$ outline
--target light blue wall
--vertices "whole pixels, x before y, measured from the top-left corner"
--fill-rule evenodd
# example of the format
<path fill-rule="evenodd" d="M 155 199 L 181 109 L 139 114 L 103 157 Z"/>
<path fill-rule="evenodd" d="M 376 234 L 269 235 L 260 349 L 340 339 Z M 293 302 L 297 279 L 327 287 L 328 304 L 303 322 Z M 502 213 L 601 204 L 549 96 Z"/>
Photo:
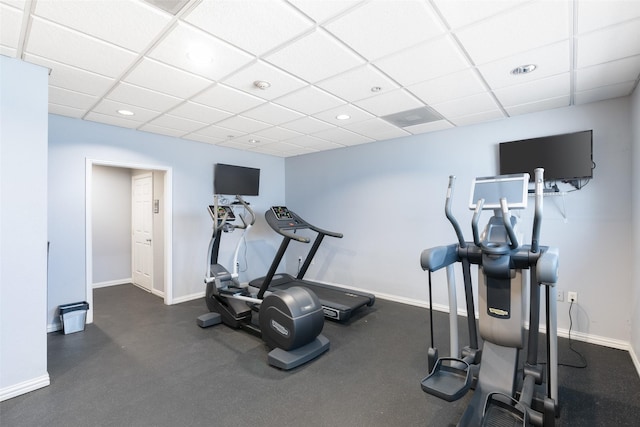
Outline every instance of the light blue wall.
<path fill-rule="evenodd" d="M 633 218 L 634 230 L 632 242 L 633 248 L 633 263 L 634 269 L 632 274 L 633 292 L 631 300 L 632 308 L 632 330 L 631 343 L 634 356 L 634 361 L 639 372 L 640 372 L 640 261 L 640 222 L 640 90 L 637 86 L 631 98 L 631 120 L 633 143 L 633 147 L 632 151 L 633 157 L 632 165 L 633 175 Z"/>
<path fill-rule="evenodd" d="M 455 236 L 444 215 L 444 203 L 449 174 L 458 176 L 453 209 L 469 241 L 471 213 L 467 208 L 472 177 L 498 174 L 498 142 L 593 129 L 595 170 L 593 180 L 581 190 L 567 194 L 564 198 L 545 198 L 545 216 L 541 237 L 541 244 L 560 247 L 561 262 L 559 290 L 579 292 L 579 304 L 574 311 L 574 331 L 612 341 L 614 346 L 628 343 L 630 338 L 631 287 L 631 159 L 630 98 L 623 98 L 598 103 L 519 116 L 504 120 L 286 159 L 286 198 L 288 207 L 318 226 L 344 233 L 344 238 L 327 240 L 308 274 L 311 278 L 369 290 L 395 299 L 424 304 L 427 299 L 427 275 L 419 267 L 419 255 L 424 248 L 456 242 Z M 434 303 L 446 305 L 447 301 L 444 271 L 434 274 Z M 522 215 L 522 229 L 529 242 L 533 210 L 531 205 Z M 568 303 L 560 303 L 558 316 L 560 328 L 569 329 Z M 288 265 L 299 253 L 293 250 Z"/>
<path fill-rule="evenodd" d="M 93 283 L 98 284 L 106 282 L 120 282 L 124 279 L 130 279 L 132 275 L 131 264 L 132 251 L 131 236 L 131 190 L 132 186 L 131 169 L 94 165 L 92 177 L 92 196 Z"/>
<path fill-rule="evenodd" d="M 47 369 L 46 304 L 47 286 L 47 137 L 48 74 L 46 69 L 0 55 L 0 309 L 0 401 L 50 384 Z"/>
<path fill-rule="evenodd" d="M 213 201 L 212 193 L 213 165 L 219 162 L 261 168 L 260 196 L 247 198 L 258 214 L 258 222 L 248 237 L 248 268 L 239 279 L 246 280 L 264 275 L 280 241 L 265 223 L 263 213 L 272 204 L 284 203 L 284 159 L 222 147 L 53 115 L 49 115 L 49 237 L 51 244 L 48 322 L 53 323 L 57 307 L 62 304 L 86 299 L 85 246 L 85 159 L 128 164 L 136 164 L 171 168 L 173 173 L 173 296 L 178 299 L 196 296 L 204 292 L 203 282 L 206 266 L 206 252 L 211 233 L 211 220 L 205 207 Z M 232 255 L 239 233 L 224 236 L 220 257 L 221 263 L 231 268 Z"/>

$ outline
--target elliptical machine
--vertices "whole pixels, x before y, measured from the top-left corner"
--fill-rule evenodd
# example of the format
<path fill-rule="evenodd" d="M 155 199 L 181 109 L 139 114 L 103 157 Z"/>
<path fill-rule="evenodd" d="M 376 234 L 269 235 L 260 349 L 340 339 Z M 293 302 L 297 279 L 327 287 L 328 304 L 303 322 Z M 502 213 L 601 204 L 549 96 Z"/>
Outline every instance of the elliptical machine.
<path fill-rule="evenodd" d="M 317 296 L 307 289 L 296 287 L 265 294 L 266 288 L 259 293 L 260 297 L 251 294 L 247 286 L 242 286 L 238 280 L 237 259 L 242 238 L 238 242 L 234 257 L 234 269 L 232 274 L 218 262 L 219 249 L 222 232 L 231 232 L 237 229 L 243 229 L 243 236 L 255 222 L 256 217 L 252 209 L 240 196 L 236 196 L 238 203 L 242 205 L 250 217 L 250 222 L 240 215 L 242 225 L 233 224 L 235 216 L 231 207 L 227 205 L 218 205 L 218 196 L 214 196 L 214 205 L 208 207 L 213 220 L 213 233 L 208 249 L 208 265 L 205 279 L 206 287 L 205 300 L 210 313 L 198 317 L 198 326 L 207 327 L 222 323 L 235 329 L 242 329 L 263 339 L 272 350 L 268 353 L 268 364 L 284 370 L 292 369 L 321 355 L 329 349 L 329 340 L 321 334 L 324 324 L 324 314 Z"/>
<path fill-rule="evenodd" d="M 531 245 L 521 245 L 516 232 L 517 219 L 511 216 L 509 209 L 526 208 L 529 174 L 509 175 L 474 179 L 470 204 L 474 212 L 472 220 L 474 242 L 466 242 L 459 225 L 450 210 L 455 178 L 450 176 L 445 208 L 445 213 L 457 234 L 458 244 L 427 249 L 421 255 L 421 267 L 429 272 L 429 291 L 431 295 L 431 272 L 447 267 L 448 273 L 455 262 L 462 263 L 470 342 L 457 358 L 457 343 L 452 335 L 452 357 L 438 358 L 438 352 L 433 343 L 433 326 L 431 326 L 431 346 L 428 353 L 429 375 L 421 381 L 423 391 L 449 401 L 458 400 L 474 387 L 475 392 L 457 426 L 478 426 L 517 425 L 553 426 L 558 412 L 556 299 L 554 286 L 557 281 L 559 251 L 555 249 L 539 245 L 543 199 L 543 169 L 535 169 L 535 211 Z M 546 373 L 538 360 L 538 350 L 540 303 L 541 288 L 545 290 L 546 314 Z M 523 268 L 530 271 L 529 307 L 529 328 L 526 360 L 520 381 L 518 377 L 518 362 L 519 354 L 525 343 L 524 321 L 526 300 L 526 282 L 522 273 Z M 479 326 L 484 343 L 479 348 L 475 319 L 470 264 L 478 264 Z M 493 209 L 494 213 L 481 236 L 477 228 L 482 209 Z M 450 301 L 450 317 L 453 322 L 457 315 L 457 303 Z M 453 274 L 448 274 L 450 293 L 455 299 L 455 286 Z M 535 386 L 545 384 L 545 393 L 538 393 Z"/>

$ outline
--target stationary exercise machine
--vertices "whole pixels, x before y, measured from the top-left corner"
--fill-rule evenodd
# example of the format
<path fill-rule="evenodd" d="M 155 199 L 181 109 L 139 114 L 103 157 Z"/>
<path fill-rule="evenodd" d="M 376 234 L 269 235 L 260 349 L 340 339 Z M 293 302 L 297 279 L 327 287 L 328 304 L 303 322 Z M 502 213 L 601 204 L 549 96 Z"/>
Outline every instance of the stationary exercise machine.
<path fill-rule="evenodd" d="M 429 272 L 429 289 L 431 294 L 431 273 L 458 262 L 462 263 L 470 343 L 457 355 L 457 345 L 452 345 L 452 357 L 438 357 L 438 352 L 433 343 L 433 321 L 431 321 L 431 346 L 428 353 L 429 375 L 420 382 L 424 391 L 448 401 L 454 401 L 465 395 L 472 388 L 476 389 L 457 426 L 553 426 L 558 412 L 556 299 L 554 286 L 557 281 L 559 253 L 557 249 L 539 245 L 543 202 L 543 169 L 535 169 L 535 209 L 531 245 L 522 245 L 517 230 L 517 218 L 510 213 L 510 209 L 524 209 L 527 205 L 529 174 L 523 174 L 474 179 L 469 208 L 475 211 L 472 220 L 473 242 L 466 242 L 457 221 L 451 212 L 451 206 L 455 177 L 450 177 L 444 212 L 452 225 L 458 238 L 458 244 L 427 249 L 421 255 L 421 267 Z M 546 325 L 546 370 L 538 360 L 538 348 L 540 317 L 540 294 L 544 289 Z M 481 349 L 478 344 L 470 264 L 478 265 L 479 328 L 483 343 Z M 524 323 L 527 300 L 527 284 L 522 272 L 529 269 L 529 325 L 526 361 L 519 375 L 519 353 L 525 346 L 525 332 Z M 495 211 L 481 235 L 477 229 L 482 209 Z M 453 275 L 448 273 L 449 288 L 455 287 Z M 452 308 L 449 315 L 454 322 L 458 311 Z"/>
<path fill-rule="evenodd" d="M 317 251 L 325 236 L 337 238 L 343 238 L 341 233 L 324 230 L 309 223 L 284 206 L 274 206 L 265 213 L 265 218 L 270 227 L 279 234 L 283 236 L 283 240 L 266 276 L 250 281 L 250 287 L 273 290 L 286 289 L 293 287 L 302 287 L 310 290 L 317 295 L 321 303 L 325 317 L 342 322 L 345 322 L 350 319 L 354 311 L 364 306 L 372 306 L 375 301 L 375 296 L 369 293 L 359 292 L 336 286 L 303 279 Z M 275 274 L 291 240 L 304 243 L 310 243 L 311 239 L 295 233 L 304 229 L 308 229 L 318 233 L 296 277 L 285 273 Z"/>
<path fill-rule="evenodd" d="M 321 334 L 324 324 L 324 317 L 322 307 L 316 295 L 307 289 L 299 287 L 267 292 L 267 287 L 260 288 L 258 295 L 252 295 L 247 286 L 243 286 L 238 282 L 237 261 L 239 248 L 244 238 L 239 239 L 235 252 L 233 274 L 217 262 L 222 232 L 229 232 L 241 228 L 245 234 L 255 222 L 255 215 L 252 209 L 240 196 L 236 196 L 238 203 L 243 206 L 250 217 L 249 222 L 240 214 L 242 225 L 232 224 L 236 218 L 230 205 L 218 205 L 218 199 L 215 195 L 214 205 L 208 207 L 213 221 L 213 233 L 208 249 L 205 300 L 210 313 L 200 316 L 197 322 L 199 326 L 206 327 L 221 323 L 236 329 L 242 329 L 262 338 L 271 349 L 268 355 L 268 364 L 284 370 L 292 369 L 321 355 L 329 349 L 329 340 Z"/>

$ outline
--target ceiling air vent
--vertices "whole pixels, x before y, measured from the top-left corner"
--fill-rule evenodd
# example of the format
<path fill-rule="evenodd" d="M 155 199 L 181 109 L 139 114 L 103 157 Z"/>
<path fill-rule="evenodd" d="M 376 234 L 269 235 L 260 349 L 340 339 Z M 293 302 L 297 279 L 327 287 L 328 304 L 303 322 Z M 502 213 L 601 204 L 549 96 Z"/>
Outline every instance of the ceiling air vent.
<path fill-rule="evenodd" d="M 391 114 L 386 116 L 382 116 L 381 118 L 398 127 L 406 127 L 421 124 L 442 120 L 444 118 L 435 111 L 428 107 L 422 107 Z"/>
<path fill-rule="evenodd" d="M 176 15 L 190 0 L 143 0 L 146 2 L 171 14 Z"/>

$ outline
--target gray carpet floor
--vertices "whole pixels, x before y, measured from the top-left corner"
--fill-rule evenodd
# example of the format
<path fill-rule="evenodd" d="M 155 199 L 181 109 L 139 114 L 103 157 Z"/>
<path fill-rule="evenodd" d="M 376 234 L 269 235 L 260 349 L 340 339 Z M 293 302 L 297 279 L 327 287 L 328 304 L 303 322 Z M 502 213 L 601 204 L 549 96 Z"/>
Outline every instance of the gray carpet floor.
<path fill-rule="evenodd" d="M 204 301 L 200 300 L 166 307 L 160 299 L 129 284 L 94 290 L 94 323 L 75 334 L 50 333 L 48 337 L 48 369 L 51 379 L 51 386 L 0 403 L 0 423 L 3 427 L 24 426 L 260 426 L 454 426 L 472 393 L 451 404 L 422 392 L 419 381 L 427 374 L 428 312 L 424 309 L 378 299 L 372 308 L 365 308 L 346 325 L 326 321 L 323 334 L 331 340 L 331 350 L 316 360 L 286 373 L 266 364 L 267 348 L 259 338 L 221 325 L 203 330 L 196 325 L 195 317 L 206 312 Z M 584 369 L 559 367 L 561 415 L 556 421 L 557 426 L 637 426 L 640 419 L 640 379 L 627 352 L 573 341 L 573 347 L 584 355 L 589 365 Z M 442 355 L 448 353 L 448 325 L 446 314 L 435 313 L 436 342 Z M 560 363 L 573 364 L 582 363 L 565 338 L 559 341 Z"/>

